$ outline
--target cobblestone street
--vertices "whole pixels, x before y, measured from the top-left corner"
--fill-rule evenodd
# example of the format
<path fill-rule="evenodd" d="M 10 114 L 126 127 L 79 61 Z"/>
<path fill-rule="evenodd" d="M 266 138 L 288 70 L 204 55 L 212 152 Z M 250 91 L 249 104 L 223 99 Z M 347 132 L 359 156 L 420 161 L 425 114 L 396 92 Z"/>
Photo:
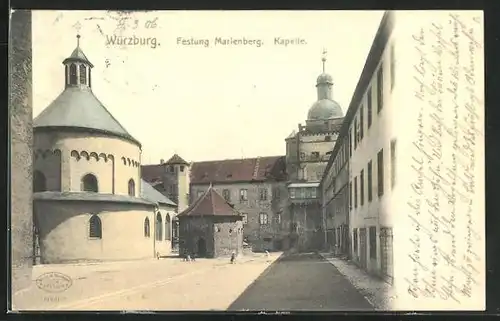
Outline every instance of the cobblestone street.
<path fill-rule="evenodd" d="M 278 311 L 305 310 L 371 310 L 371 306 L 357 290 L 337 271 L 335 267 L 316 254 L 299 254 L 280 257 L 281 253 L 273 253 L 268 257 L 264 254 L 255 254 L 243 257 L 234 264 L 229 264 L 229 259 L 199 259 L 195 262 L 184 262 L 177 258 L 171 258 L 138 262 L 112 263 L 89 265 L 36 266 L 34 280 L 44 273 L 56 271 L 69 276 L 73 281 L 71 287 L 61 293 L 46 293 L 35 286 L 18 297 L 29 310 L 153 310 L 255 310 Z"/>

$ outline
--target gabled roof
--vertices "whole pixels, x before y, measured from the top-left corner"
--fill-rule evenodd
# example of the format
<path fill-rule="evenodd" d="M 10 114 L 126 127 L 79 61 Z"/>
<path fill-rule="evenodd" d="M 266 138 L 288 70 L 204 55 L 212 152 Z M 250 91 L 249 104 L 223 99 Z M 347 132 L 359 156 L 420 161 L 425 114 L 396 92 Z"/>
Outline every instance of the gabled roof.
<path fill-rule="evenodd" d="M 95 97 L 90 88 L 86 87 L 67 87 L 57 98 L 34 119 L 34 129 L 49 128 L 72 128 L 92 130 L 108 134 L 116 135 L 125 138 L 134 142 L 140 146 L 140 143 L 130 135 L 124 127 L 119 123 L 99 100 Z"/>
<path fill-rule="evenodd" d="M 164 195 L 155 189 L 155 188 L 145 181 L 141 179 L 141 197 L 149 201 L 156 203 L 165 205 L 176 206 L 176 204 Z"/>
<path fill-rule="evenodd" d="M 178 217 L 195 216 L 241 216 L 239 212 L 232 207 L 227 201 L 210 186 L 206 192 L 184 211 L 177 215 Z"/>
<path fill-rule="evenodd" d="M 190 180 L 191 184 L 229 183 L 238 182 L 264 181 L 272 179 L 281 180 L 286 180 L 286 167 L 285 156 L 270 156 L 268 157 L 250 158 L 199 162 L 195 162 L 191 164 Z M 141 174 L 143 179 L 150 183 L 160 181 L 163 179 L 164 168 L 165 164 L 157 164 L 153 165 L 145 165 L 141 166 Z"/>
<path fill-rule="evenodd" d="M 263 181 L 274 179 L 280 180 L 286 178 L 286 169 L 285 156 L 271 156 L 267 157 L 263 157 L 240 159 L 222 160 L 216 161 L 196 162 L 192 164 L 191 170 L 190 183 L 195 184 L 224 183 L 240 182 Z"/>
<path fill-rule="evenodd" d="M 152 164 L 150 165 L 141 165 L 141 178 L 150 183 L 156 182 L 160 182 L 162 181 L 165 168 L 164 164 Z"/>
<path fill-rule="evenodd" d="M 189 163 L 182 158 L 177 154 L 174 154 L 166 163 L 166 164 L 173 165 L 177 164 L 184 165 L 189 165 Z"/>

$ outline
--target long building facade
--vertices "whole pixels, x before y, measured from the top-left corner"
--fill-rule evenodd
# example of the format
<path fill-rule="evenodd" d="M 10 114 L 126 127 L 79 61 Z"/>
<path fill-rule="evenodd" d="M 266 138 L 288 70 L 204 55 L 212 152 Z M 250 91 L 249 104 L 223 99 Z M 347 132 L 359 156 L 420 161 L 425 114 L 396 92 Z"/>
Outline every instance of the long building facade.
<path fill-rule="evenodd" d="M 451 229 L 466 236 L 468 226 L 477 223 L 478 231 L 483 227 L 480 216 L 467 219 L 466 211 L 482 212 L 481 204 L 470 201 L 471 183 L 483 191 L 483 186 L 477 178 L 484 177 L 483 167 L 475 167 L 473 155 L 484 155 L 484 146 L 481 142 L 479 119 L 483 117 L 482 107 L 484 88 L 482 83 L 473 79 L 482 79 L 484 70 L 481 61 L 482 53 L 480 28 L 481 14 L 436 12 L 429 15 L 400 12 L 386 12 L 379 27 L 348 109 L 335 146 L 320 184 L 324 222 L 333 232 L 329 244 L 369 273 L 381 277 L 396 288 L 401 299 L 394 307 L 408 309 L 407 302 L 424 295 L 416 284 L 413 271 L 419 271 L 421 278 L 432 279 L 432 269 L 421 269 L 447 259 L 434 249 L 436 240 L 449 241 Z M 456 238 L 458 255 L 467 255 L 466 240 Z M 471 273 L 482 261 L 469 258 L 464 273 Z M 460 60 L 463 69 L 457 70 L 456 59 Z M 460 56 L 454 55 L 454 49 L 467 48 L 460 51 Z M 342 230 L 348 230 L 348 238 L 343 234 Z"/>
<path fill-rule="evenodd" d="M 394 44 L 391 40 L 393 25 L 393 16 L 388 12 L 384 17 L 375 38 L 349 107 L 336 144 L 328 163 L 327 170 L 321 183 L 323 210 L 323 217 L 328 227 L 332 229 L 331 242 L 337 253 L 349 256 L 358 265 L 369 272 L 392 280 L 393 274 L 393 225 L 388 210 L 395 181 L 395 174 L 396 133 L 392 130 L 391 121 L 395 115 L 391 97 L 395 82 L 395 63 Z"/>

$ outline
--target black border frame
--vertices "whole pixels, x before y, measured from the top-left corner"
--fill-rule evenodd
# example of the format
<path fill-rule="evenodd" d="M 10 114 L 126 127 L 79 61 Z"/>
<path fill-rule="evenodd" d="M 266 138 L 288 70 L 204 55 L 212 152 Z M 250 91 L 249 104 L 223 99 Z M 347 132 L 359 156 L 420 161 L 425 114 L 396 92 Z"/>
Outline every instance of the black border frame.
<path fill-rule="evenodd" d="M 486 96 L 485 109 L 486 121 L 485 125 L 486 133 L 486 250 L 487 279 L 486 286 L 486 312 L 475 313 L 456 311 L 452 312 L 412 313 L 362 313 L 352 312 L 346 313 L 338 312 L 326 313 L 298 312 L 291 313 L 287 317 L 300 318 L 307 316 L 332 318 L 330 317 L 357 318 L 369 316 L 376 318 L 416 318 L 421 319 L 424 314 L 426 318 L 447 319 L 451 316 L 463 316 L 467 318 L 483 317 L 487 314 L 500 315 L 500 281 L 496 269 L 499 269 L 497 261 L 500 254 L 497 226 L 500 226 L 495 204 L 495 183 L 499 181 L 498 172 L 494 166 L 500 155 L 498 151 L 496 138 L 498 129 L 498 95 L 500 66 L 498 48 L 500 25 L 498 17 L 500 12 L 500 1 L 492 0 L 479 0 L 474 1 L 458 0 L 425 1 L 412 4 L 394 0 L 378 1 L 374 0 L 350 1 L 331 0 L 323 4 L 309 2 L 305 4 L 256 4 L 238 5 L 234 3 L 224 4 L 217 2 L 203 3 L 153 0 L 129 1 L 116 1 L 88 0 L 84 1 L 58 0 L 13 0 L 10 4 L 2 2 L 4 17 L 1 31 L 0 46 L 3 58 L 2 71 L 7 76 L 0 79 L 5 83 L 2 87 L 8 99 L 8 63 L 7 65 L 10 8 L 21 9 L 45 9 L 84 10 L 88 9 L 117 10 L 191 9 L 204 10 L 212 9 L 239 10 L 290 9 L 301 10 L 337 9 L 348 10 L 375 9 L 379 10 L 390 9 L 481 9 L 485 11 L 485 50 Z M 4 317 L 11 319 L 36 319 L 40 318 L 61 319 L 69 317 L 72 319 L 121 317 L 150 319 L 156 316 L 174 318 L 186 316 L 192 318 L 212 316 L 216 318 L 258 316 L 256 317 L 279 316 L 272 313 L 259 314 L 253 313 L 237 313 L 193 312 L 179 313 L 173 312 L 142 314 L 101 313 L 89 311 L 80 313 L 54 312 L 25 312 L 21 314 L 9 314 Z M 2 219 L 0 224 L 0 228 L 6 235 L 1 238 L 1 249 L 6 258 L 9 253 L 7 240 L 7 219 Z M 2 130 L 3 137 L 7 138 L 8 119 L 8 101 L 2 110 L 4 114 L 0 118 L 3 123 Z M 6 263 L 2 272 L 4 284 L 9 285 L 10 271 Z M 8 141 L 4 139 L 2 156 L 7 155 Z M 0 171 L 2 180 L 6 185 L 8 176 L 6 171 Z M 9 160 L 4 156 L 1 164 L 7 169 Z M 9 191 L 6 190 L 4 208 L 8 206 Z M 1 302 L 5 314 L 7 310 L 6 299 Z"/>

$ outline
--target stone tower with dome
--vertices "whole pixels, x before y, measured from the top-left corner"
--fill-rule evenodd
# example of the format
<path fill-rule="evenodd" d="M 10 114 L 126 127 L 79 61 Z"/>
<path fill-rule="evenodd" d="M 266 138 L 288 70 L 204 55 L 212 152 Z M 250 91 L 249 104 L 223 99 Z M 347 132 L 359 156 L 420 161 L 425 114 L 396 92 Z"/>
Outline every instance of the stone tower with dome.
<path fill-rule="evenodd" d="M 35 253 L 40 256 L 41 263 L 61 263 L 65 262 L 140 259 L 169 254 L 171 249 L 172 230 L 171 223 L 175 215 L 176 204 L 141 179 L 141 144 L 113 116 L 92 92 L 92 64 L 80 48 L 80 36 L 77 36 L 77 45 L 71 55 L 63 61 L 64 91 L 34 119 L 34 224 L 36 235 Z"/>
<path fill-rule="evenodd" d="M 317 248 L 323 243 L 323 236 L 320 203 L 318 187 L 339 133 L 344 117 L 341 107 L 333 98 L 332 92 L 333 82 L 332 76 L 325 72 L 326 56 L 326 50 L 322 58 L 323 71 L 317 78 L 316 84 L 317 92 L 317 100 L 309 109 L 305 125 L 299 124 L 298 131 L 293 131 L 286 139 L 286 152 L 287 174 L 289 179 L 288 190 L 289 199 L 288 204 L 291 219 L 290 244 L 300 250 L 305 250 Z"/>

